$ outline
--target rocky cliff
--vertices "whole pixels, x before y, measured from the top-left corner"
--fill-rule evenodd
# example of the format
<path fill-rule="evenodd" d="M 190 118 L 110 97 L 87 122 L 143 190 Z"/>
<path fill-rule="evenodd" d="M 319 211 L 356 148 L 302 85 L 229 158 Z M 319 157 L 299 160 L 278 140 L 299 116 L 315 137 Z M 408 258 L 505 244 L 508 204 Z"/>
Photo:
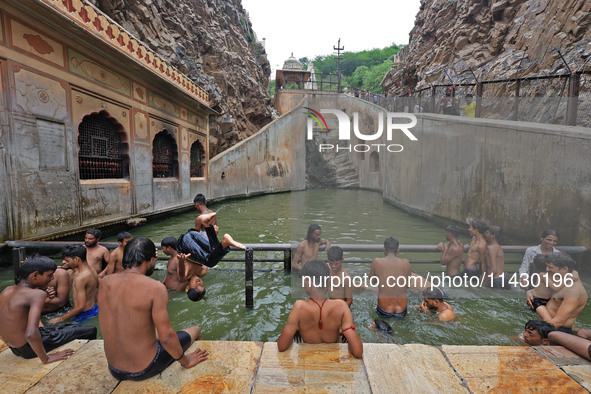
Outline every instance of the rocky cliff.
<path fill-rule="evenodd" d="M 212 107 L 223 115 L 210 117 L 210 156 L 213 156 L 257 131 L 271 120 L 271 103 L 266 90 L 270 73 L 270 66 L 263 47 L 257 42 L 246 12 L 243 8 L 240 0 L 145 0 L 140 2 L 132 0 L 91 0 L 91 2 L 180 70 L 194 80 L 207 91 L 213 101 Z"/>
<path fill-rule="evenodd" d="M 479 80 L 488 80 L 560 73 L 567 73 L 566 67 L 557 50 L 562 53 L 571 70 L 581 69 L 591 54 L 591 1 L 587 0 L 421 0 L 420 10 L 416 17 L 415 26 L 410 34 L 409 44 L 399 55 L 391 70 L 381 84 L 389 94 L 400 94 L 411 89 L 423 88 L 435 83 L 475 83 L 471 70 Z M 584 68 L 591 70 L 591 61 Z"/>

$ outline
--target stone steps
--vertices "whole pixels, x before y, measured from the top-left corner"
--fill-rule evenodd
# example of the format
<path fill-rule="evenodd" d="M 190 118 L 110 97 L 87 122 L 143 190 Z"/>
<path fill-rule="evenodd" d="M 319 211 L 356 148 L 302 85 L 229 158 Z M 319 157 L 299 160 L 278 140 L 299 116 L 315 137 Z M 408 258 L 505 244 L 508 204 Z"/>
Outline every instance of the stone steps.
<path fill-rule="evenodd" d="M 36 359 L 26 360 L 15 356 L 7 349 L 0 350 L 0 386 L 5 393 L 69 392 L 76 393 L 169 393 L 188 392 L 195 393 L 230 392 L 234 393 L 307 392 L 388 393 L 396 392 L 431 393 L 532 392 L 542 393 L 571 392 L 587 392 L 591 387 L 591 363 L 562 347 L 548 346 L 532 348 L 524 346 L 444 346 L 439 347 L 416 344 L 404 345 L 365 343 L 363 359 L 357 359 L 349 355 L 346 344 L 294 344 L 285 352 L 279 353 L 275 342 L 198 341 L 188 351 L 198 347 L 210 351 L 210 359 L 187 371 L 175 362 L 160 375 L 142 382 L 119 382 L 109 374 L 103 350 L 103 341 L 75 341 L 61 348 L 76 348 L 76 352 L 69 360 L 43 365 Z"/>

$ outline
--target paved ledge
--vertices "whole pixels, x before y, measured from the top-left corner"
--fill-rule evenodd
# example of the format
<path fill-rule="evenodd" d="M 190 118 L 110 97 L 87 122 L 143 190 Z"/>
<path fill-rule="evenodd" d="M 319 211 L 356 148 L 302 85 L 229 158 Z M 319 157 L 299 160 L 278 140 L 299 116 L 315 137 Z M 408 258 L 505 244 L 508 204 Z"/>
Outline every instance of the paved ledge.
<path fill-rule="evenodd" d="M 399 345 L 365 343 L 363 360 L 352 358 L 344 344 L 299 345 L 295 344 L 286 352 L 279 353 L 275 342 L 198 341 L 189 350 L 199 347 L 210 351 L 210 359 L 186 371 L 176 362 L 159 376 L 142 382 L 118 381 L 109 374 L 101 340 L 91 341 L 75 341 L 61 348 L 73 348 L 77 351 L 70 359 L 46 365 L 41 364 L 38 359 L 27 360 L 14 356 L 0 340 L 0 386 L 3 393 L 70 393 L 178 393 L 182 392 L 199 393 L 225 392 L 240 393 L 299 392 L 344 392 L 367 393 L 416 392 L 424 393 L 539 392 L 555 393 L 562 392 L 584 393 L 591 389 L 591 363 L 562 347 L 446 346 L 437 347 L 418 344 Z"/>

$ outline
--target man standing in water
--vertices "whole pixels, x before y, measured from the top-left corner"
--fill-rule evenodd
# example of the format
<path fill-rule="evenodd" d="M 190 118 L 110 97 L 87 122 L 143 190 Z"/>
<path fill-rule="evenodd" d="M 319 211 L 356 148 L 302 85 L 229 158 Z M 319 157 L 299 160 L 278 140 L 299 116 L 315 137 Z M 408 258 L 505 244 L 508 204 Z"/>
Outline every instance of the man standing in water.
<path fill-rule="evenodd" d="M 99 295 L 99 321 L 104 340 L 104 350 L 109 366 L 110 373 L 119 380 L 143 380 L 160 373 L 176 360 L 185 368 L 190 368 L 208 358 L 208 352 L 199 349 L 186 355 L 184 353 L 194 341 L 201 338 L 201 330 L 197 325 L 177 332 L 172 327 L 167 309 L 168 299 L 167 290 L 163 284 L 148 277 L 153 273 L 157 257 L 155 245 L 151 240 L 143 237 L 134 239 L 126 245 L 123 258 L 124 272 L 108 276 L 102 280 Z"/>
<path fill-rule="evenodd" d="M 127 232 L 122 232 L 117 235 L 117 239 L 119 246 L 110 253 L 110 259 L 109 263 L 107 267 L 107 275 L 123 271 L 122 260 L 123 254 L 123 250 L 125 246 L 132 238 L 131 234 Z"/>
<path fill-rule="evenodd" d="M 462 263 L 463 257 L 464 246 L 458 239 L 460 228 L 454 225 L 450 225 L 446 227 L 446 235 L 447 243 L 440 242 L 437 246 L 437 250 L 442 252 L 440 260 L 441 265 L 446 265 L 446 275 L 451 277 L 460 276 L 460 268 Z"/>
<path fill-rule="evenodd" d="M 110 254 L 107 248 L 98 244 L 102 234 L 100 230 L 96 229 L 90 229 L 85 232 L 84 244 L 87 250 L 87 261 L 91 268 L 92 268 L 99 274 L 99 278 L 101 278 L 107 274 L 107 267 L 110 261 Z M 102 269 L 103 261 L 105 265 L 105 270 Z"/>
<path fill-rule="evenodd" d="M 72 318 L 77 322 L 81 322 L 91 318 L 98 314 L 98 308 L 95 302 L 98 289 L 99 279 L 97 273 L 87 264 L 86 249 L 81 245 L 74 245 L 70 246 L 66 246 L 62 252 L 62 256 L 65 262 L 64 268 L 73 270 L 72 279 L 73 298 L 74 306 L 67 314 L 54 318 L 49 321 L 50 324 L 56 324 Z"/>
<path fill-rule="evenodd" d="M 464 273 L 469 278 L 473 276 L 479 276 L 482 274 L 478 264 L 484 262 L 487 245 L 484 235 L 488 225 L 483 221 L 475 220 L 470 222 L 469 231 L 472 238 L 469 247 L 464 265 Z"/>
<path fill-rule="evenodd" d="M 370 270 L 370 279 L 375 276 L 379 279 L 378 290 L 378 303 L 376 309 L 379 315 L 389 318 L 404 318 L 407 313 L 407 298 L 406 291 L 412 275 L 409 261 L 405 259 L 401 259 L 396 256 L 399 250 L 399 242 L 394 238 L 390 237 L 384 241 L 384 258 L 375 258 L 372 263 Z"/>
<path fill-rule="evenodd" d="M 328 252 L 331 246 L 329 241 L 321 237 L 322 233 L 321 227 L 317 224 L 310 224 L 307 234 L 306 239 L 300 242 L 292 259 L 292 268 L 299 271 L 308 261 L 317 260 L 318 258 L 319 247 L 325 244 L 325 252 Z"/>
<path fill-rule="evenodd" d="M 501 235 L 501 228 L 498 226 L 490 226 L 485 232 L 485 237 L 488 242 L 486 254 L 486 265 L 485 272 L 484 286 L 490 285 L 490 287 L 497 289 L 510 289 L 510 286 L 503 276 L 505 263 L 504 260 L 504 252 L 498 241 Z M 492 273 L 492 282 L 490 282 L 491 276 Z"/>

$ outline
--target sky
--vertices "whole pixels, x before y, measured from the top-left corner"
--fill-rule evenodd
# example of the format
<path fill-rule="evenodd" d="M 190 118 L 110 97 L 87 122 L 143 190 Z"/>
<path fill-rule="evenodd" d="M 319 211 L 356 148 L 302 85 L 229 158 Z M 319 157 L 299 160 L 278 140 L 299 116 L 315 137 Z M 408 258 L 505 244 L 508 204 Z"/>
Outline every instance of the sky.
<path fill-rule="evenodd" d="M 293 53 L 296 59 L 307 57 L 311 59 L 318 55 L 332 55 L 340 37 L 340 47 L 344 47 L 344 52 L 355 52 L 377 48 L 381 49 L 392 44 L 408 44 L 409 34 L 414 26 L 415 17 L 419 10 L 421 0 L 298 0 L 290 1 L 264 0 L 242 0 L 243 7 L 249 14 L 250 21 L 259 41 L 265 38 L 266 51 L 272 70 L 272 79 L 276 69 L 281 69 L 284 61 Z"/>

